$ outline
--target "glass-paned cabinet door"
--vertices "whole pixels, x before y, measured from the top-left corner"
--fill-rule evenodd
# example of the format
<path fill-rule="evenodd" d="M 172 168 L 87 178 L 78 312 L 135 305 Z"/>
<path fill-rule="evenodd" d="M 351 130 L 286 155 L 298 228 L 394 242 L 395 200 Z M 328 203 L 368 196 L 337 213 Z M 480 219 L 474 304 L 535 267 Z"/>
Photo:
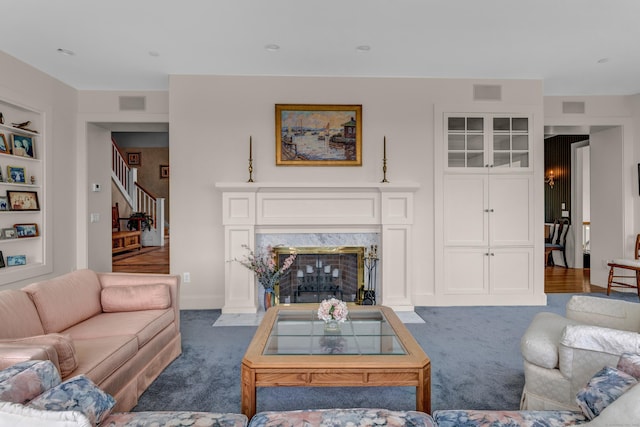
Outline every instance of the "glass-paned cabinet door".
<path fill-rule="evenodd" d="M 451 116 L 446 118 L 446 127 L 447 148 L 446 151 L 448 168 L 485 168 L 486 162 L 485 123 L 485 119 L 480 116 Z"/>
<path fill-rule="evenodd" d="M 530 125 L 528 117 L 494 117 L 492 125 L 492 134 L 491 161 L 492 167 L 497 168 L 526 169 L 530 168 Z"/>

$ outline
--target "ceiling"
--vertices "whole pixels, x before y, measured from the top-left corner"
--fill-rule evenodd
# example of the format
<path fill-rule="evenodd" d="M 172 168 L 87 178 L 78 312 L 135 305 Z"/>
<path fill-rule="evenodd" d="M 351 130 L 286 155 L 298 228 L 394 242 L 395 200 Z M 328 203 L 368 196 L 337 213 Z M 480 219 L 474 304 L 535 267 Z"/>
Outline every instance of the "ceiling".
<path fill-rule="evenodd" d="M 21 60 L 79 90 L 168 90 L 169 74 L 231 75 L 486 78 L 495 79 L 543 79 L 545 95 L 623 95 L 640 93 L 640 24 L 640 0 L 233 0 L 54 0 L 0 0 L 3 21 L 0 27 L 0 50 Z M 62 55 L 57 49 L 70 50 L 74 55 Z"/>

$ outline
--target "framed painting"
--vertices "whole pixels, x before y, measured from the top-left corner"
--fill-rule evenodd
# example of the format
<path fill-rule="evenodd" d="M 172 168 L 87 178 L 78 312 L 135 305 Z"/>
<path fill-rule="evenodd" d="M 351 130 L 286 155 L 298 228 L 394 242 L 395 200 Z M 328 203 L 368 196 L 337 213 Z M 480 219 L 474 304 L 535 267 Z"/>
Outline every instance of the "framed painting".
<path fill-rule="evenodd" d="M 18 156 L 31 158 L 35 158 L 35 153 L 33 139 L 32 137 L 22 135 L 12 134 L 11 136 L 12 154 Z"/>
<path fill-rule="evenodd" d="M 0 153 L 10 154 L 10 148 L 7 141 L 5 134 L 1 133 L 0 134 Z"/>
<path fill-rule="evenodd" d="M 8 190 L 7 195 L 9 203 L 10 210 L 35 211 L 40 211 L 37 192 L 33 191 L 14 191 Z"/>
<path fill-rule="evenodd" d="M 7 266 L 11 267 L 12 266 L 19 266 L 26 265 L 26 256 L 24 255 L 10 255 L 8 256 L 7 257 Z"/>
<path fill-rule="evenodd" d="M 4 258 L 2 251 L 0 251 L 0 268 L 4 268 L 5 267 L 5 263 Z"/>
<path fill-rule="evenodd" d="M 0 231 L 0 239 L 12 239 L 17 238 L 16 230 L 13 228 L 2 228 Z"/>
<path fill-rule="evenodd" d="M 39 236 L 38 226 L 34 223 L 27 223 L 25 224 L 14 224 L 14 228 L 16 232 L 18 238 L 35 237 Z"/>
<path fill-rule="evenodd" d="M 169 178 L 169 166 L 167 165 L 160 165 L 160 178 L 162 179 Z"/>
<path fill-rule="evenodd" d="M 345 105 L 275 104 L 276 151 L 276 165 L 311 166 L 362 166 L 362 105 Z"/>
<path fill-rule="evenodd" d="M 11 181 L 10 182 L 22 184 L 26 183 L 26 173 L 24 167 L 14 166 L 7 166 L 7 173 L 8 177 Z"/>
<path fill-rule="evenodd" d="M 127 155 L 127 162 L 129 166 L 140 166 L 141 164 L 141 152 L 128 152 Z"/>

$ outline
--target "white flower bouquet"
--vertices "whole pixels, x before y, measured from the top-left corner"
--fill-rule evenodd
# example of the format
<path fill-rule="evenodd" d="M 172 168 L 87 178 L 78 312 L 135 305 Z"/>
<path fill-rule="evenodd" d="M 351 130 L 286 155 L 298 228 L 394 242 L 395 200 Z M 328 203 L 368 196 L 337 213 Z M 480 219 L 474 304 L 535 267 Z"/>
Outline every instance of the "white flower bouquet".
<path fill-rule="evenodd" d="M 330 298 L 321 302 L 318 311 L 318 318 L 323 321 L 328 322 L 332 320 L 342 323 L 347 319 L 348 311 L 347 304 L 344 302 L 335 298 Z"/>

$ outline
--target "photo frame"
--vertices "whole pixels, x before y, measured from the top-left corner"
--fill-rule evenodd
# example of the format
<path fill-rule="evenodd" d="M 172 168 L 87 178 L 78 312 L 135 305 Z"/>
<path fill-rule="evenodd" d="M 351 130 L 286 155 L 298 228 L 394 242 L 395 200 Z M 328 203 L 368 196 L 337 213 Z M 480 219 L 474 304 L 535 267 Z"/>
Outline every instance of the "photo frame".
<path fill-rule="evenodd" d="M 141 164 L 141 152 L 127 152 L 127 162 L 129 166 L 140 166 Z"/>
<path fill-rule="evenodd" d="M 0 153 L 9 154 L 10 154 L 10 147 L 6 138 L 5 134 L 1 133 L 0 134 Z"/>
<path fill-rule="evenodd" d="M 162 179 L 169 178 L 169 166 L 167 165 L 160 165 L 160 178 Z"/>
<path fill-rule="evenodd" d="M 23 224 L 14 224 L 14 228 L 18 238 L 27 238 L 40 236 L 39 235 L 38 225 L 35 223 L 25 223 Z"/>
<path fill-rule="evenodd" d="M 14 166 L 7 166 L 7 172 L 8 178 L 10 182 L 22 184 L 26 183 L 26 172 L 24 167 Z"/>
<path fill-rule="evenodd" d="M 4 240 L 9 239 L 14 239 L 18 237 L 15 228 L 4 228 L 0 229 L 0 239 Z"/>
<path fill-rule="evenodd" d="M 25 211 L 39 211 L 40 209 L 38 200 L 38 196 L 37 192 L 33 191 L 14 191 L 8 190 L 7 195 L 9 203 L 10 210 Z"/>
<path fill-rule="evenodd" d="M 26 264 L 26 255 L 8 255 L 6 261 L 7 267 L 27 265 Z"/>
<path fill-rule="evenodd" d="M 275 104 L 276 151 L 276 165 L 313 166 L 362 166 L 362 105 L 325 105 L 303 104 Z"/>
<path fill-rule="evenodd" d="M 4 268 L 6 266 L 5 263 L 4 257 L 2 251 L 0 251 L 0 268 Z"/>
<path fill-rule="evenodd" d="M 0 211 L 6 211 L 10 210 L 10 206 L 9 204 L 8 197 L 6 196 L 0 196 Z"/>
<path fill-rule="evenodd" d="M 31 136 L 28 136 L 16 134 L 11 134 L 11 150 L 13 155 L 23 157 L 31 158 L 35 158 L 35 149 L 33 139 Z"/>

